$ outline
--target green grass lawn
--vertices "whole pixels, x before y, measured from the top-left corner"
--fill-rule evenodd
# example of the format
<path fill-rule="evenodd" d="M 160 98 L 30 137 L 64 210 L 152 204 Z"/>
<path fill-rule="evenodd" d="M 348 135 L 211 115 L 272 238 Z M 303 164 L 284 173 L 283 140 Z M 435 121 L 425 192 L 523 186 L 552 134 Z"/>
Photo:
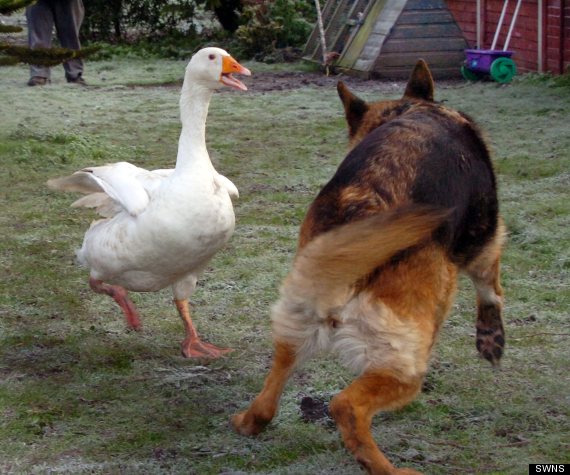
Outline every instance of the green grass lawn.
<path fill-rule="evenodd" d="M 45 180 L 91 165 L 126 160 L 148 169 L 174 166 L 179 131 L 178 110 L 179 88 L 175 86 L 183 74 L 185 62 L 124 60 L 88 64 L 89 89 L 64 84 L 62 68 L 55 68 L 51 87 L 26 88 L 27 70 L 22 67 L 0 69 L 1 242 L 0 347 L 0 473 L 193 474 L 351 474 L 360 472 L 330 421 L 303 422 L 298 404 L 304 395 L 328 400 L 353 378 L 331 358 L 313 360 L 295 373 L 284 393 L 280 413 L 263 435 L 249 440 L 231 432 L 228 422 L 231 414 L 244 409 L 260 388 L 271 359 L 269 309 L 294 254 L 298 228 L 309 203 L 338 166 L 346 149 L 346 131 L 341 104 L 333 87 L 304 86 L 287 90 L 216 93 L 211 104 L 206 137 L 216 169 L 236 183 L 241 195 L 235 206 L 238 227 L 228 246 L 213 259 L 192 299 L 196 326 L 207 341 L 236 350 L 225 358 L 210 362 L 187 361 L 178 354 L 183 332 L 169 289 L 153 294 L 132 294 L 143 318 L 143 333 L 128 332 L 119 309 L 110 298 L 89 291 L 86 271 L 74 265 L 74 254 L 93 215 L 68 207 L 74 197 L 49 191 Z M 570 463 L 569 291 L 570 247 L 570 89 L 547 81 L 520 79 L 505 87 L 492 82 L 448 84 L 436 91 L 436 98 L 473 116 L 487 133 L 498 173 L 502 211 L 510 234 L 503 262 L 507 348 L 500 371 L 477 357 L 474 343 L 475 295 L 470 282 L 461 278 L 459 295 L 435 351 L 424 391 L 414 403 L 399 412 L 379 414 L 373 423 L 375 439 L 396 465 L 413 467 L 428 474 L 524 474 L 529 463 Z M 404 84 L 358 82 L 353 89 L 365 99 L 400 96 Z"/>

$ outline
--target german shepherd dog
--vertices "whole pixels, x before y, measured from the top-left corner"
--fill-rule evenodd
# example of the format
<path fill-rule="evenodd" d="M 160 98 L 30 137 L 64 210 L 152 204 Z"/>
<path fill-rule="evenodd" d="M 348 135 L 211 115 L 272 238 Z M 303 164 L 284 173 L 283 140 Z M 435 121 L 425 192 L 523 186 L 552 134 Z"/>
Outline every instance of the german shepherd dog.
<path fill-rule="evenodd" d="M 432 348 L 441 326 L 452 305 L 459 271 L 469 275 L 477 291 L 477 351 L 494 365 L 499 363 L 505 344 L 502 316 L 502 291 L 499 280 L 500 255 L 505 233 L 498 209 L 495 177 L 488 149 L 476 124 L 466 115 L 434 102 L 434 84 L 426 62 L 418 60 L 402 99 L 367 103 L 351 93 L 341 81 L 337 89 L 344 106 L 352 149 L 309 208 L 300 230 L 297 254 L 272 311 L 274 350 L 273 363 L 263 388 L 248 410 L 231 418 L 234 429 L 244 435 L 256 435 L 274 418 L 283 388 L 296 365 L 321 350 L 331 350 L 359 376 L 331 400 L 330 410 L 346 446 L 365 470 L 372 474 L 418 474 L 417 470 L 395 468 L 375 444 L 369 428 L 376 411 L 397 409 L 412 401 L 420 391 Z"/>

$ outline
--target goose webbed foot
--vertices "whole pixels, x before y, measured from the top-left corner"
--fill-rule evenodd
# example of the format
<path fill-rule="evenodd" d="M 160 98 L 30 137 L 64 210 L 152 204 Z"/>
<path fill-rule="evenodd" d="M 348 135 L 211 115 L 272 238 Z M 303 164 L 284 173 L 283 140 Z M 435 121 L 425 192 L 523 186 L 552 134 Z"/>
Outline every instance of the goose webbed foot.
<path fill-rule="evenodd" d="M 186 338 L 183 342 L 181 346 L 182 355 L 187 358 L 218 358 L 234 350 L 228 348 L 220 348 L 212 344 L 203 341 L 196 337 L 194 338 Z"/>
<path fill-rule="evenodd" d="M 184 325 L 186 336 L 181 346 L 182 355 L 187 358 L 218 358 L 227 353 L 234 350 L 227 348 L 220 348 L 215 346 L 200 339 L 191 319 L 190 310 L 188 299 L 175 299 L 175 304 Z"/>

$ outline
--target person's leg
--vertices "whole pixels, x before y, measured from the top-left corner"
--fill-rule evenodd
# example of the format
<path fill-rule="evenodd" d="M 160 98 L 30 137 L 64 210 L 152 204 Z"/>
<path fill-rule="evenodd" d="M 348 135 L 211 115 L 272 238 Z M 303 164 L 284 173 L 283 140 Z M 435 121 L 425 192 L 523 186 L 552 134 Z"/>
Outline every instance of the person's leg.
<path fill-rule="evenodd" d="M 50 48 L 52 45 L 52 38 L 54 22 L 54 18 L 51 3 L 46 0 L 39 0 L 38 2 L 26 8 L 26 14 L 28 30 L 28 45 L 31 49 L 42 48 Z M 49 82 L 50 76 L 50 68 L 45 66 L 35 65 L 30 65 L 30 78 L 29 85 L 41 85 Z"/>
<path fill-rule="evenodd" d="M 82 0 L 61 0 L 55 3 L 55 23 L 57 36 L 62 47 L 67 49 L 78 50 L 81 48 L 79 37 L 79 32 L 84 16 L 84 8 Z M 83 61 L 79 58 L 75 58 L 63 63 L 66 79 L 70 82 L 78 82 L 82 76 L 83 70 Z"/>

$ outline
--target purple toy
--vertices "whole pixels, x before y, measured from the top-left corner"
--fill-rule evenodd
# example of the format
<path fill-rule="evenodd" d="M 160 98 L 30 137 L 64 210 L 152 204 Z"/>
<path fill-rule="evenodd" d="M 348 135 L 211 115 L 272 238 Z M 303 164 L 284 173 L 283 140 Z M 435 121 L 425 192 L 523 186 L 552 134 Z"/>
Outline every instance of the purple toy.
<path fill-rule="evenodd" d="M 509 0 L 505 0 L 491 48 L 490 50 L 470 49 L 465 50 L 466 58 L 461 69 L 463 76 L 467 79 L 473 81 L 479 79 L 488 74 L 491 78 L 500 83 L 509 83 L 516 73 L 516 66 L 514 62 L 511 58 L 513 51 L 507 50 L 514 28 L 522 0 L 518 0 L 513 15 L 504 46 L 502 50 L 495 49 L 503 22 L 508 6 Z"/>

